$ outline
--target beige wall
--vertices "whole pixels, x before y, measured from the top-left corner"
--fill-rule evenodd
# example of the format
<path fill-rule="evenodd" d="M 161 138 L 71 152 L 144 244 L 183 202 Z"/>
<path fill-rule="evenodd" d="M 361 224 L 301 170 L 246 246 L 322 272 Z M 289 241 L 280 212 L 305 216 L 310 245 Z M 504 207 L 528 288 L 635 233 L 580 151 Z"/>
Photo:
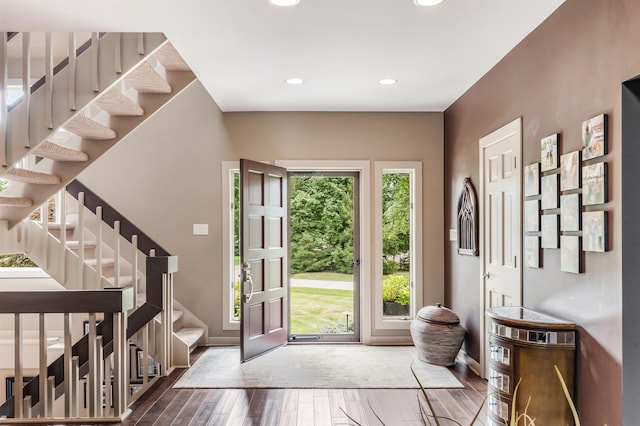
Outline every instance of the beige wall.
<path fill-rule="evenodd" d="M 436 297 L 424 303 L 433 304 L 444 298 L 444 257 L 441 247 L 443 216 L 443 113 L 222 113 L 201 85 L 197 81 L 82 174 L 79 179 L 118 210 L 171 253 L 179 256 L 179 272 L 176 278 L 176 298 L 209 326 L 209 336 L 213 338 L 231 338 L 239 333 L 222 329 L 222 237 L 221 162 L 237 160 L 242 157 L 264 161 L 283 160 L 400 160 L 423 161 L 423 212 L 425 285 L 435 288 Z M 192 236 L 193 223 L 209 223 L 209 236 Z"/>
<path fill-rule="evenodd" d="M 445 223 L 448 228 L 454 223 L 456 199 L 463 176 L 471 175 L 476 183 L 479 177 L 478 140 L 516 117 L 523 117 L 523 165 L 540 161 L 540 139 L 555 132 L 561 133 L 560 155 L 581 149 L 581 122 L 603 112 L 609 115 L 608 189 L 610 202 L 603 207 L 609 212 L 609 253 L 585 253 L 585 272 L 578 275 L 560 272 L 560 250 L 544 249 L 541 269 L 523 268 L 524 305 L 575 321 L 579 328 L 578 345 L 576 355 L 576 396 L 581 417 L 588 425 L 622 424 L 622 319 L 621 271 L 622 236 L 621 157 L 621 83 L 640 73 L 640 24 L 640 3 L 636 0 L 567 0 L 563 5 L 445 112 Z M 446 244 L 447 300 L 461 315 L 468 330 L 473 330 L 465 347 L 475 358 L 478 354 L 480 305 L 478 288 L 481 284 L 479 259 L 459 256 Z"/>

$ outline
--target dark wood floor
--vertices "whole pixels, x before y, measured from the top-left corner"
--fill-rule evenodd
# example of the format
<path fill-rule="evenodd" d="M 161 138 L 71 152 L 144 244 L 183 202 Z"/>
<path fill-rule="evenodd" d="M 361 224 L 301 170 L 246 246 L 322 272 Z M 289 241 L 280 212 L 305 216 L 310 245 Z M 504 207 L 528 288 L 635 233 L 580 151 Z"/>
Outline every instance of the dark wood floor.
<path fill-rule="evenodd" d="M 318 426 L 323 425 L 423 425 L 420 414 L 419 402 L 426 407 L 418 390 L 394 389 L 175 389 L 171 387 L 185 370 L 176 370 L 168 377 L 162 379 L 142 398 L 133 405 L 133 413 L 120 425 L 268 425 Z M 487 383 L 462 365 L 450 369 L 465 387 L 464 389 L 447 389 L 429 390 L 428 394 L 437 415 L 453 419 L 465 426 L 469 425 L 487 392 Z M 485 425 L 486 414 L 484 410 L 475 424 Z M 441 421 L 442 426 L 456 424 L 449 421 Z M 204 350 L 194 351 L 194 357 L 198 357 Z"/>

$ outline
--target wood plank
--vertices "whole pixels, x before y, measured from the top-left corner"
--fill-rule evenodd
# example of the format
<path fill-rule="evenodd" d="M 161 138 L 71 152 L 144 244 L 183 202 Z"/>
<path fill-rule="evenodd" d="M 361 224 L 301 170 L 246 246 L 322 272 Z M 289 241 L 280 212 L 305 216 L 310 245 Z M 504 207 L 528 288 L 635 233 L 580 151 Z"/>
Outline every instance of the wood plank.
<path fill-rule="evenodd" d="M 229 415 L 229 419 L 226 423 L 227 426 L 239 426 L 244 425 L 244 421 L 247 416 L 249 412 L 249 408 L 253 390 L 249 389 L 242 389 L 238 391 L 238 396 Z"/>
<path fill-rule="evenodd" d="M 205 390 L 184 390 L 192 395 L 185 404 L 183 408 L 175 419 L 171 424 L 176 426 L 183 425 L 189 425 L 194 418 L 198 411 L 201 405 L 206 399 L 208 392 Z"/>
<path fill-rule="evenodd" d="M 313 402 L 299 402 L 298 406 L 297 419 L 297 425 L 302 426 L 314 426 L 314 411 Z"/>
<path fill-rule="evenodd" d="M 324 392 L 317 392 L 317 397 L 314 390 L 314 401 L 313 405 L 314 411 L 314 426 L 332 426 L 330 403 L 328 393 L 326 389 L 320 390 Z"/>

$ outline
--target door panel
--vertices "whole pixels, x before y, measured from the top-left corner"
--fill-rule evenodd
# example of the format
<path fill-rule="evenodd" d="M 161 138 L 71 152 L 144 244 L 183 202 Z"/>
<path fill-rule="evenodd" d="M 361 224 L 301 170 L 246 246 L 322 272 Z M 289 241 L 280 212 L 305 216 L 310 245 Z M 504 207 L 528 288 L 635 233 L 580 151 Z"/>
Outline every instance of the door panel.
<path fill-rule="evenodd" d="M 483 258 L 482 262 L 483 282 L 482 312 L 491 307 L 517 305 L 522 304 L 521 239 L 521 178 L 519 161 L 521 149 L 521 120 L 518 119 L 480 140 L 480 153 L 481 169 L 483 174 L 481 187 L 483 227 Z M 483 328 L 481 362 L 482 368 L 489 358 L 486 351 L 489 347 L 487 334 L 484 325 L 485 321 L 484 314 L 482 320 Z"/>
<path fill-rule="evenodd" d="M 286 169 L 248 160 L 240 159 L 241 213 L 242 217 L 240 235 L 242 275 L 241 332 L 241 360 L 244 362 L 279 346 L 286 344 L 288 335 L 287 312 L 288 303 L 287 272 L 287 227 L 288 214 L 283 195 L 287 190 Z"/>

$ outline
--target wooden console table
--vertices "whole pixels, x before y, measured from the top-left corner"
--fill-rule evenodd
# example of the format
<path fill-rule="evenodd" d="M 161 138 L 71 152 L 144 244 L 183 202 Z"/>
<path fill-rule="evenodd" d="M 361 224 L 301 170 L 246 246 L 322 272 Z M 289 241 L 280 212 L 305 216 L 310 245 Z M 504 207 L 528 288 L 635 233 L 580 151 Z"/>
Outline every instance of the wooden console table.
<path fill-rule="evenodd" d="M 573 417 L 553 365 L 560 370 L 572 398 L 574 394 L 574 365 L 576 334 L 576 324 L 521 307 L 495 307 L 487 310 L 489 332 L 490 354 L 488 376 L 488 426 L 504 425 L 510 418 L 515 386 L 521 380 L 516 399 L 516 411 L 523 413 L 530 397 L 527 414 L 535 419 L 537 425 L 574 425 Z"/>

